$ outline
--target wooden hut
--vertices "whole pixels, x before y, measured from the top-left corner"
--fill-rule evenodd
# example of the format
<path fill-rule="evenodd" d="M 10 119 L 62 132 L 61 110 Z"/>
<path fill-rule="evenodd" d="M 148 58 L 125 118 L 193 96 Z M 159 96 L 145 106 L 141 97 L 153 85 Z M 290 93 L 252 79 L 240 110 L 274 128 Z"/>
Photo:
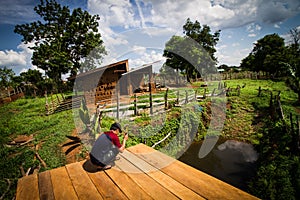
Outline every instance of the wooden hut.
<path fill-rule="evenodd" d="M 152 64 L 147 64 L 137 68 L 133 70 L 129 70 L 128 60 L 124 60 L 118 62 L 101 67 L 84 73 L 79 74 L 72 79 L 76 78 L 75 83 L 75 91 L 84 95 L 87 101 L 90 105 L 91 103 L 96 104 L 102 101 L 110 100 L 118 93 L 121 95 L 132 95 L 137 89 L 144 88 L 148 84 L 148 89 L 152 88 L 152 92 L 155 88 L 153 83 L 152 72 Z"/>

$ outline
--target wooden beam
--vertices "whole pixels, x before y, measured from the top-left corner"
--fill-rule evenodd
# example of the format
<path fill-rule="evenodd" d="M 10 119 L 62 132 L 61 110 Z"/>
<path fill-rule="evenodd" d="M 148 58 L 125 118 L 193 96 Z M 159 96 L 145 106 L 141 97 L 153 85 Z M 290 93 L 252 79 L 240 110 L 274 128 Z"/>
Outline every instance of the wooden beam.
<path fill-rule="evenodd" d="M 18 180 L 18 185 L 16 195 L 16 200 L 37 200 L 39 199 L 38 182 L 38 178 L 37 174 L 32 174 L 34 175 L 26 176 Z"/>

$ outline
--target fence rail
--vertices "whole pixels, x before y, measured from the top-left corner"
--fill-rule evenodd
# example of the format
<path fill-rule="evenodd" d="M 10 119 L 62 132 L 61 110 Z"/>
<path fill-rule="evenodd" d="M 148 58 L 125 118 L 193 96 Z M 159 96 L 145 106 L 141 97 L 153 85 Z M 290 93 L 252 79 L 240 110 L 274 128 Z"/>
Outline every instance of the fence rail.
<path fill-rule="evenodd" d="M 198 94 L 197 90 L 190 89 L 188 90 L 171 90 L 167 89 L 164 93 L 160 93 L 160 95 L 152 95 L 151 93 L 147 96 L 148 95 L 142 96 L 138 96 L 136 95 L 130 98 L 126 101 L 123 101 L 118 105 L 117 97 L 110 100 L 110 103 L 103 106 L 103 101 L 101 104 L 101 112 L 109 116 L 117 118 L 128 117 L 134 117 L 139 115 L 146 114 L 153 115 L 163 113 L 171 107 L 175 106 L 179 107 L 184 105 L 190 102 L 197 101 L 201 101 L 206 98 L 219 96 L 223 94 L 228 94 L 226 88 L 221 88 L 215 89 L 210 92 L 209 93 L 205 87 L 203 94 Z"/>
<path fill-rule="evenodd" d="M 16 87 L 18 88 L 13 88 L 1 91 L 0 94 L 0 105 L 2 104 L 11 102 L 16 100 L 22 97 L 24 97 L 24 92 L 22 88 L 20 87 Z"/>

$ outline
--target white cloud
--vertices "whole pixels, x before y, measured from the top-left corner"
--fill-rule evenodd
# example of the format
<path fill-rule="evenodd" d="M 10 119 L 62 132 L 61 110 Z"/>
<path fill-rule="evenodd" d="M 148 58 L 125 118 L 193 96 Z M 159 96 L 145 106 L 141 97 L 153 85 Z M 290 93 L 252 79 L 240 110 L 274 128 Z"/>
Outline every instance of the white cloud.
<path fill-rule="evenodd" d="M 21 53 L 16 52 L 12 50 L 7 50 L 9 51 L 0 51 L 0 65 L 3 66 L 11 66 L 13 64 L 21 65 L 25 65 L 26 63 L 24 55 Z"/>
<path fill-rule="evenodd" d="M 145 51 L 140 57 L 132 59 L 129 59 L 129 66 L 131 66 L 131 68 L 136 68 L 142 66 L 142 65 L 151 63 L 159 61 L 158 64 L 154 65 L 153 64 L 154 71 L 158 72 L 160 68 L 161 68 L 163 63 L 165 62 L 165 58 L 163 57 L 161 52 L 158 52 L 154 50 L 149 51 L 151 52 L 147 52 Z"/>
<path fill-rule="evenodd" d="M 103 24 L 108 24 L 112 26 L 121 26 L 126 28 L 139 26 L 140 22 L 134 18 L 135 14 L 134 13 L 134 9 L 132 5 L 129 0 L 89 0 L 88 3 L 88 8 L 90 13 L 93 14 L 97 14 L 99 15 L 101 19 L 99 19 L 105 23 Z"/>
<path fill-rule="evenodd" d="M 245 48 L 245 44 L 253 39 L 262 33 L 264 26 L 267 22 L 273 27 L 279 29 L 283 21 L 292 16 L 294 16 L 300 12 L 300 4 L 299 0 L 272 1 L 256 0 L 188 0 L 163 0 L 87 0 L 87 8 L 90 14 L 96 14 L 100 15 L 99 28 L 106 49 L 109 55 L 104 58 L 103 64 L 108 64 L 130 56 L 130 62 L 134 65 L 144 64 L 148 62 L 152 62 L 162 57 L 162 52 L 165 43 L 170 39 L 172 35 L 182 35 L 182 27 L 188 17 L 193 21 L 198 20 L 201 25 L 207 24 L 212 28 L 212 32 L 221 29 L 221 35 L 227 30 L 231 30 L 221 45 L 217 47 L 217 56 L 220 63 L 230 64 L 234 64 L 240 63 L 240 59 L 247 55 L 251 50 L 246 53 L 242 53 L 240 49 Z M 0 20 L 10 20 L 18 23 L 24 19 L 29 20 L 33 12 L 33 5 L 26 7 L 26 5 L 33 4 L 31 0 L 13 0 L 8 2 L 0 8 Z M 19 48 L 20 51 L 0 51 L 0 64 L 10 66 L 18 66 L 18 71 L 25 70 L 30 67 L 33 67 L 30 60 L 32 53 L 22 44 Z M 235 27 L 241 27 L 237 32 Z M 150 49 L 154 49 L 153 53 Z"/>
<path fill-rule="evenodd" d="M 14 70 L 17 76 L 20 73 L 28 70 L 28 68 L 33 68 L 33 66 L 31 64 L 32 50 L 31 50 L 28 48 L 29 44 L 27 44 L 21 43 L 18 47 L 19 50 L 20 48 L 20 51 L 6 50 L 8 51 L 0 51 L 0 66 L 3 67 L 5 66 Z"/>
<path fill-rule="evenodd" d="M 212 33 L 216 30 L 222 29 L 221 35 L 224 30 L 236 27 L 242 27 L 247 25 L 244 35 L 254 39 L 262 30 L 263 23 L 275 23 L 279 24 L 285 19 L 299 12 L 299 2 L 296 0 L 289 0 L 285 3 L 272 1 L 254 0 L 250 1 L 244 0 L 189 0 L 191 1 L 181 0 L 174 1 L 168 0 L 163 1 L 157 0 L 136 0 L 133 2 L 139 6 L 136 8 L 127 0 L 112 1 L 108 0 L 98 2 L 101 0 L 89 0 L 89 7 L 92 13 L 98 13 L 101 17 L 100 22 L 104 43 L 109 52 L 109 61 L 116 61 L 118 57 L 124 57 L 132 52 L 137 51 L 136 47 L 148 47 L 152 46 L 164 48 L 164 43 L 173 35 L 182 35 L 182 27 L 188 17 L 193 21 L 198 20 L 201 25 L 208 24 L 212 29 Z M 218 51 L 226 50 L 229 52 L 228 48 L 243 48 L 242 42 L 248 42 L 242 38 L 240 44 L 234 41 L 238 33 L 233 31 L 227 36 L 228 40 L 233 41 L 230 45 L 223 45 L 218 47 Z M 241 57 L 230 58 L 230 54 L 229 56 L 218 54 L 220 60 L 229 63 L 236 59 L 236 64 L 240 62 Z M 139 52 L 142 60 L 146 60 L 150 56 L 147 50 L 143 56 L 140 48 Z M 152 29 L 146 25 L 147 22 L 156 28 Z M 145 4 L 150 11 L 145 13 Z M 135 63 L 143 62 L 135 58 Z M 116 25 L 122 27 L 121 29 L 116 29 Z M 159 39 L 161 40 L 160 44 L 155 42 Z M 127 33 L 123 31 L 128 29 Z M 116 30 L 122 30 L 117 33 Z M 138 52 L 132 53 L 136 55 Z"/>
<path fill-rule="evenodd" d="M 232 47 L 236 47 L 240 46 L 240 43 L 234 43 L 233 42 Z"/>
<path fill-rule="evenodd" d="M 1 2 L 0 11 L 0 19 L 1 23 L 11 24 L 15 24 L 27 22 L 36 19 L 37 15 L 33 10 L 34 6 L 32 1 L 30 0 L 11 0 L 9 1 L 3 1 Z"/>
<path fill-rule="evenodd" d="M 229 66 L 238 66 L 241 62 L 241 60 L 247 56 L 251 51 L 251 49 L 249 48 L 240 49 L 234 48 L 230 48 L 232 49 L 227 50 L 229 49 L 225 50 L 217 51 L 216 56 L 218 57 L 219 65 L 221 64 L 225 64 Z"/>
<path fill-rule="evenodd" d="M 258 35 L 254 33 L 250 33 L 249 35 L 248 33 L 248 37 L 256 37 Z"/>
<path fill-rule="evenodd" d="M 279 30 L 280 26 L 281 25 L 276 24 L 274 24 L 274 28 L 278 28 Z"/>

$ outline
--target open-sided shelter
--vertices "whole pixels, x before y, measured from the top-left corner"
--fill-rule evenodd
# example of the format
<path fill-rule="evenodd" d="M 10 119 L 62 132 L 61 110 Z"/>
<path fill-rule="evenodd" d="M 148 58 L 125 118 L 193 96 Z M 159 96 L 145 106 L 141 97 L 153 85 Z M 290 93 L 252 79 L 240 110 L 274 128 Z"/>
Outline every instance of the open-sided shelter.
<path fill-rule="evenodd" d="M 145 87 L 145 85 L 151 86 L 147 88 L 154 90 L 156 88 L 152 82 L 153 78 L 152 68 L 152 64 L 147 64 L 132 70 L 129 70 L 128 60 L 123 60 L 118 62 L 111 64 L 83 73 L 77 75 L 75 82 L 75 91 L 79 93 L 83 93 L 88 103 L 92 103 L 96 104 L 102 101 L 111 100 L 117 93 L 121 95 L 131 95 L 139 89 Z"/>

